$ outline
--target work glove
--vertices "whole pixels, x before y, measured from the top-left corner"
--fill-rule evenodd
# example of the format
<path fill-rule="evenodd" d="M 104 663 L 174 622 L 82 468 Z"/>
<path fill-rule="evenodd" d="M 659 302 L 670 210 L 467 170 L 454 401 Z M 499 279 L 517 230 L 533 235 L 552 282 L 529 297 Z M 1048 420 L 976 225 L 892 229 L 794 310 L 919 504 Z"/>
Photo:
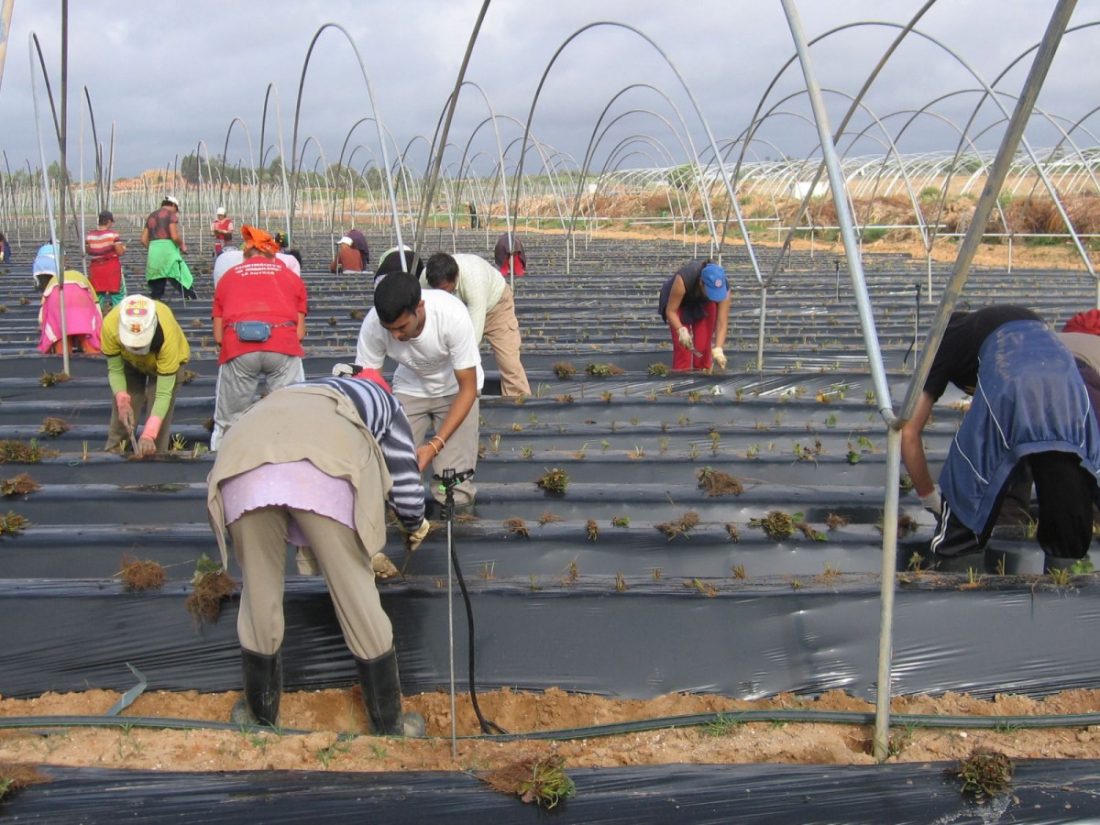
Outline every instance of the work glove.
<path fill-rule="evenodd" d="M 932 491 L 924 495 L 919 496 L 922 506 L 928 511 L 938 518 L 941 517 L 943 508 L 941 489 L 937 483 Z"/>
<path fill-rule="evenodd" d="M 712 348 L 713 363 L 721 369 L 725 369 L 727 365 L 727 360 L 722 347 L 717 347 Z"/>
<path fill-rule="evenodd" d="M 399 574 L 399 570 L 388 557 L 385 553 L 380 551 L 374 554 L 371 558 L 372 568 L 377 578 L 386 579 L 390 578 Z"/>
<path fill-rule="evenodd" d="M 352 365 L 344 363 L 338 363 L 333 366 L 331 374 L 335 377 L 348 377 L 356 374 L 356 368 Z"/>
<path fill-rule="evenodd" d="M 132 403 L 130 394 L 124 391 L 116 393 L 115 398 L 119 420 L 128 431 L 132 432 L 135 425 Z"/>
<path fill-rule="evenodd" d="M 694 348 L 694 341 L 690 330 L 683 326 L 681 326 L 678 330 L 677 334 L 680 345 L 685 348 L 690 350 Z"/>
<path fill-rule="evenodd" d="M 405 546 L 407 551 L 411 553 L 418 549 L 431 530 L 430 522 L 424 517 L 419 526 L 411 531 L 407 531 L 405 537 Z"/>
<path fill-rule="evenodd" d="M 137 443 L 138 452 L 137 454 L 142 457 L 156 453 L 156 447 L 155 440 L 143 434 Z"/>

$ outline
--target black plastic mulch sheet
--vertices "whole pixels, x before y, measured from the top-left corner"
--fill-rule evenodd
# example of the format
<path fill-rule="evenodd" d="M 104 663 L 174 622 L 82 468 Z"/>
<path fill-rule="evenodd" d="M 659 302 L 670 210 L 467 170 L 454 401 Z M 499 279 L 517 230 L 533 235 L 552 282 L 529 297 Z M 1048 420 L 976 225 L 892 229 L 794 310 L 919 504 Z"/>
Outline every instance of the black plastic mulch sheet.
<path fill-rule="evenodd" d="M 726 579 L 709 595 L 702 580 L 633 581 L 620 593 L 611 578 L 568 586 L 510 581 L 468 581 L 474 611 L 478 688 L 560 689 L 645 699 L 670 692 L 712 692 L 743 698 L 843 689 L 867 699 L 875 694 L 880 602 L 877 585 L 833 583 L 793 590 L 788 582 L 733 588 Z M 145 673 L 150 689 L 217 691 L 241 688 L 235 600 L 228 600 L 217 623 L 196 624 L 183 605 L 188 588 L 177 583 L 157 593 L 125 593 L 119 585 L 100 582 L 0 581 L 0 627 L 6 628 L 0 694 L 14 697 L 95 688 L 126 690 L 134 684 L 127 663 Z M 985 696 L 1002 692 L 1041 695 L 1067 689 L 1100 687 L 1100 661 L 1092 654 L 1100 627 L 1100 585 L 1083 576 L 1066 588 L 1024 582 L 992 589 L 965 589 L 965 575 L 944 586 L 909 585 L 897 592 L 894 643 L 894 693 L 966 691 Z M 286 590 L 285 684 L 289 690 L 353 684 L 354 668 L 322 581 L 294 578 Z M 447 596 L 443 581 L 421 580 L 383 587 L 383 604 L 392 619 L 405 692 L 433 691 L 448 684 Z M 465 685 L 466 637 L 461 597 L 456 596 L 455 648 L 461 684 Z"/>
<path fill-rule="evenodd" d="M 1100 819 L 1100 762 L 1034 759 L 1017 765 L 1010 794 L 979 806 L 963 797 L 956 782 L 944 776 L 948 763 L 905 764 L 871 767 L 791 766 L 779 765 L 671 766 L 619 769 L 568 769 L 577 795 L 548 812 L 491 790 L 476 778 L 458 772 L 349 774 L 332 772 L 154 773 L 52 768 L 41 769 L 52 781 L 22 789 L 0 805 L 0 816 L 5 822 L 65 824 L 192 822 L 215 823 L 294 823 L 320 821 L 358 823 L 506 823 L 547 822 L 627 825 L 631 823 L 767 823 L 809 825 L 833 823 L 1044 823 L 1086 822 Z"/>

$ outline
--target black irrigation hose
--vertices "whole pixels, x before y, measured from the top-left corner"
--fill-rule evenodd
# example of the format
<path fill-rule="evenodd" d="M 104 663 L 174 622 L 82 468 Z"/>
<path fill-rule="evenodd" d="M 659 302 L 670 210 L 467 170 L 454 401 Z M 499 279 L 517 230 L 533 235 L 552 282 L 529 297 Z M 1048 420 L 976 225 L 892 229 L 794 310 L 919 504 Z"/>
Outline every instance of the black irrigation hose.
<path fill-rule="evenodd" d="M 465 606 L 468 630 L 468 648 L 469 692 L 473 709 L 479 722 L 480 728 L 483 734 L 508 734 L 505 730 L 494 722 L 485 718 L 480 708 L 477 698 L 475 676 L 475 634 L 472 607 L 466 586 L 461 571 L 453 539 L 450 542 L 450 554 L 456 577 L 458 581 Z M 448 520 L 452 519 L 453 509 L 448 504 Z M 447 538 L 451 539 L 451 533 L 449 529 Z"/>
<path fill-rule="evenodd" d="M 494 722 L 485 718 L 480 708 L 476 692 L 475 669 L 475 634 L 471 603 L 461 570 L 453 538 L 454 496 L 453 487 L 474 475 L 473 470 L 457 473 L 452 469 L 446 469 L 441 476 L 433 476 L 442 483 L 442 488 L 445 494 L 444 515 L 447 525 L 448 550 L 460 588 L 465 607 L 468 631 L 468 670 L 469 692 L 472 706 L 483 734 L 508 734 L 505 730 Z"/>
<path fill-rule="evenodd" d="M 649 731 L 710 725 L 729 726 L 752 723 L 820 723 L 865 726 L 873 724 L 876 719 L 873 712 L 824 711 L 805 709 L 776 709 L 772 710 L 728 711 L 655 718 L 570 729 L 458 737 L 465 740 L 508 741 L 524 740 L 571 740 L 612 736 Z M 282 735 L 301 735 L 321 732 L 316 730 L 240 725 L 229 722 L 152 717 L 44 716 L 40 717 L 0 717 L 0 730 L 93 727 L 141 728 L 179 730 L 202 729 L 244 732 L 267 731 Z M 1100 724 L 1100 712 L 1083 714 L 1020 716 L 945 716 L 910 714 L 891 715 L 892 728 L 999 729 L 1009 730 L 1088 727 Z M 429 739 L 442 739 L 450 737 L 422 737 Z"/>

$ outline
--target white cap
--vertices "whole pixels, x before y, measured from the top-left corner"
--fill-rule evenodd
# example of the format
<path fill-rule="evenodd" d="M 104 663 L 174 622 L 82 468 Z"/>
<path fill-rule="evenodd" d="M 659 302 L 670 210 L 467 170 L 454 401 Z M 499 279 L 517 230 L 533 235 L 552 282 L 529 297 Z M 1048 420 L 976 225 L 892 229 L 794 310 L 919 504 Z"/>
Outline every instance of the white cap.
<path fill-rule="evenodd" d="M 226 210 L 224 206 L 219 206 L 216 211 L 216 215 L 221 216 L 226 214 Z"/>
<path fill-rule="evenodd" d="M 350 246 L 354 244 L 351 238 L 347 236 L 344 236 L 339 239 L 338 244 L 346 244 Z"/>
<path fill-rule="evenodd" d="M 156 304 L 154 300 L 143 295 L 129 295 L 119 303 L 119 338 L 121 345 L 130 350 L 143 350 L 149 347 L 157 326 Z"/>
<path fill-rule="evenodd" d="M 164 200 L 171 203 L 179 209 L 180 207 L 180 202 L 175 196 L 167 195 Z"/>

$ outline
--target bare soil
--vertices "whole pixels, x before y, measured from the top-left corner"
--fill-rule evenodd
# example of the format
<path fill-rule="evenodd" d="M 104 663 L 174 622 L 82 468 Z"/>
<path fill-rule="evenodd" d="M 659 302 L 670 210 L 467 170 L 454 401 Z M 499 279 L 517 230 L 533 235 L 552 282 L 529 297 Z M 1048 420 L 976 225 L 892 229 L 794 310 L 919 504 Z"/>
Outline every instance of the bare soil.
<path fill-rule="evenodd" d="M 261 770 L 265 769 L 363 771 L 491 770 L 532 756 L 560 755 L 568 768 L 691 763 L 777 763 L 837 765 L 873 764 L 870 727 L 814 723 L 730 723 L 697 728 L 669 729 L 579 740 L 498 742 L 484 739 L 458 739 L 457 756 L 452 756 L 449 695 L 442 692 L 405 697 L 405 709 L 418 711 L 426 718 L 428 738 L 415 740 L 369 736 L 358 688 L 285 693 L 279 723 L 286 728 L 311 730 L 308 734 L 193 729 L 180 731 L 137 728 L 79 728 L 0 731 L 0 762 L 147 770 L 196 771 Z M 503 690 L 478 694 L 483 715 L 510 732 L 556 730 L 686 714 L 788 708 L 873 712 L 873 705 L 835 690 L 816 698 L 783 695 L 751 702 L 710 695 L 668 695 L 644 702 L 571 694 L 552 688 L 540 694 Z M 1031 730 L 1008 726 L 987 730 L 896 728 L 893 733 L 891 762 L 949 761 L 966 757 L 978 746 L 995 750 L 1013 758 L 1100 758 L 1100 727 Z M 893 704 L 895 713 L 1004 716 L 1100 712 L 1100 690 L 1075 690 L 1040 699 L 1006 695 L 983 701 L 964 694 L 900 697 Z M 123 716 L 226 721 L 238 693 L 151 692 L 139 697 Z M 104 714 L 120 697 L 117 692 L 96 690 L 83 693 L 47 694 L 31 699 L 0 699 L 0 717 Z M 475 736 L 479 729 L 467 695 L 458 697 L 458 736 Z"/>

